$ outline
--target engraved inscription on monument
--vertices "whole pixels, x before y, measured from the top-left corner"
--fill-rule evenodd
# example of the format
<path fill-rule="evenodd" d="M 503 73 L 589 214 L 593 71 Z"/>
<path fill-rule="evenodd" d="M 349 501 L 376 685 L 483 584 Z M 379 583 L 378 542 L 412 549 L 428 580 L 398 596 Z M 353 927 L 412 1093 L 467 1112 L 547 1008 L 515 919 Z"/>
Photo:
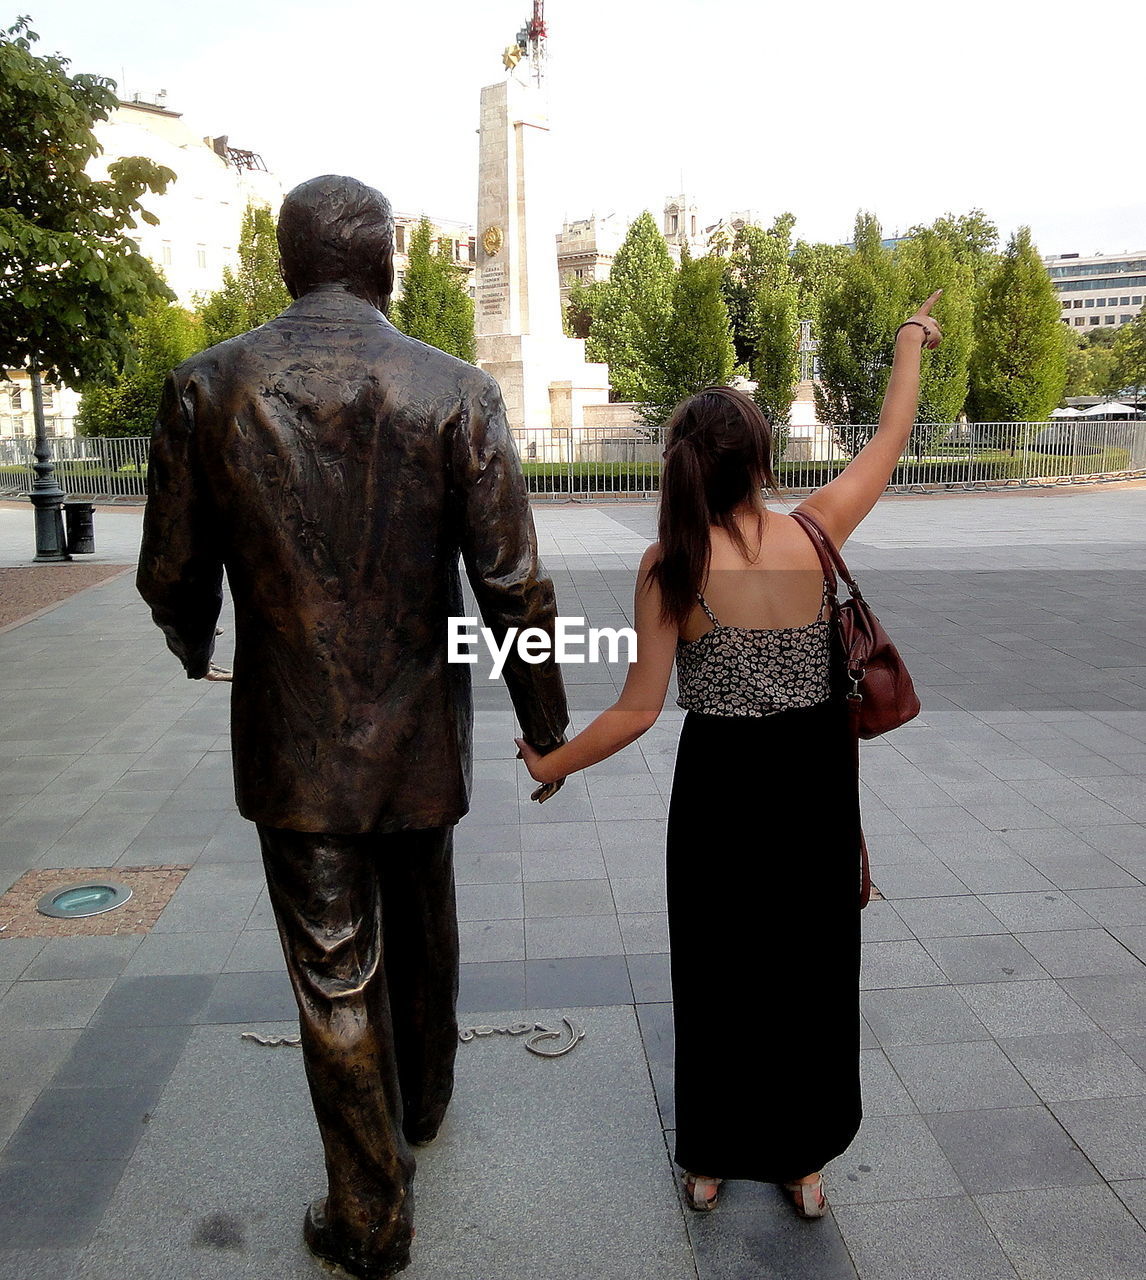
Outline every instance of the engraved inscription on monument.
<path fill-rule="evenodd" d="M 477 303 L 480 314 L 485 320 L 496 319 L 503 321 L 502 332 L 507 332 L 509 324 L 509 281 L 506 262 L 488 261 L 481 265 L 477 285 Z"/>

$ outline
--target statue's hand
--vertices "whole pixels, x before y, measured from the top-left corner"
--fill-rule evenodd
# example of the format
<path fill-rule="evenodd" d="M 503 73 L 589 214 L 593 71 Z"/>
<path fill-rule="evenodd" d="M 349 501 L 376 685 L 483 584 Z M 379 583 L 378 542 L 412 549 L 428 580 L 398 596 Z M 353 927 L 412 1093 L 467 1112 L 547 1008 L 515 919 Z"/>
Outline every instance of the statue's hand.
<path fill-rule="evenodd" d="M 233 672 L 229 669 L 223 668 L 211 663 L 207 672 L 203 679 L 214 682 L 232 682 L 233 678 Z"/>
<path fill-rule="evenodd" d="M 543 784 L 534 791 L 531 795 L 531 800 L 543 803 L 550 798 L 560 790 L 564 784 L 565 778 L 558 778 L 557 780 Z"/>

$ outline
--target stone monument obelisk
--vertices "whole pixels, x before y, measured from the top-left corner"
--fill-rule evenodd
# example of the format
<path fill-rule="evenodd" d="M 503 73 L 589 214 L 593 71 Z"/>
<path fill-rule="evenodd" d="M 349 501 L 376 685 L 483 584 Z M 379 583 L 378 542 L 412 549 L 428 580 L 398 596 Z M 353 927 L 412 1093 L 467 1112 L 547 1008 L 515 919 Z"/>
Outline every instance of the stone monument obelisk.
<path fill-rule="evenodd" d="M 560 227 L 554 175 L 550 172 L 548 111 L 540 73 L 545 46 L 540 0 L 535 0 L 533 21 L 518 36 L 526 77 L 519 73 L 513 45 L 506 53 L 507 78 L 481 91 L 475 316 L 477 364 L 498 380 L 506 402 L 509 423 L 522 441 L 537 446 L 527 456 L 550 457 L 552 441 L 566 437 L 569 428 L 582 426 L 584 405 L 608 402 L 608 366 L 585 361 L 584 342 L 563 334 L 555 237 Z"/>

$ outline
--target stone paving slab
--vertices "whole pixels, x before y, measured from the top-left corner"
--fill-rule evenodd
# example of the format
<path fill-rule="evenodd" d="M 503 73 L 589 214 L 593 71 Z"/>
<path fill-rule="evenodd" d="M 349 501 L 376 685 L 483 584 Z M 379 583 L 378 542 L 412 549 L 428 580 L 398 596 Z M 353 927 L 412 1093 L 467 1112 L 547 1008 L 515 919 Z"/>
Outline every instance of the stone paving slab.
<path fill-rule="evenodd" d="M 601 1008 L 582 1020 L 587 1038 L 565 1058 L 543 1061 L 526 1052 L 521 1041 L 500 1037 L 459 1046 L 456 1097 L 439 1140 L 418 1154 L 416 1239 L 409 1280 L 504 1274 L 510 1258 L 517 1274 L 630 1277 L 634 1280 L 694 1280 L 695 1272 L 668 1157 L 658 1125 L 633 1010 Z M 154 1280 L 257 1278 L 308 1280 L 319 1272 L 300 1240 L 302 1213 L 324 1184 L 321 1154 L 297 1049 L 265 1049 L 240 1040 L 237 1028 L 203 1027 L 194 1032 L 95 1235 L 70 1274 L 96 1280 L 138 1275 Z M 554 1009 L 479 1014 L 481 1023 L 500 1025 L 520 1020 L 553 1021 Z M 254 1027 L 263 1034 L 290 1034 L 292 1023 Z"/>

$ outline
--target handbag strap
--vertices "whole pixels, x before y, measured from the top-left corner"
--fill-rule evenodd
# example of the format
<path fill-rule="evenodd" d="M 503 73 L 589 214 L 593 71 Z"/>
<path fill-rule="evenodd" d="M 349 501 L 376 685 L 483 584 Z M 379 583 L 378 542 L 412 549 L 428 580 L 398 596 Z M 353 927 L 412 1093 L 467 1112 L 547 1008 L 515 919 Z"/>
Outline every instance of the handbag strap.
<path fill-rule="evenodd" d="M 809 512 L 798 509 L 790 513 L 811 540 L 820 560 L 826 580 L 830 585 L 833 613 L 838 610 L 836 591 L 837 574 L 845 582 L 852 596 L 863 599 L 838 549 L 817 519 Z M 860 883 L 860 909 L 866 907 L 870 901 L 872 888 L 868 847 L 861 827 L 860 836 L 861 870 Z M 850 698 L 847 704 L 854 765 L 858 778 L 859 764 L 858 702 Z"/>
<path fill-rule="evenodd" d="M 846 585 L 851 595 L 862 599 L 861 593 L 840 552 L 817 518 L 809 512 L 797 507 L 790 514 L 804 530 L 812 542 L 820 559 L 825 575 L 833 585 L 833 598 L 837 575 Z"/>

